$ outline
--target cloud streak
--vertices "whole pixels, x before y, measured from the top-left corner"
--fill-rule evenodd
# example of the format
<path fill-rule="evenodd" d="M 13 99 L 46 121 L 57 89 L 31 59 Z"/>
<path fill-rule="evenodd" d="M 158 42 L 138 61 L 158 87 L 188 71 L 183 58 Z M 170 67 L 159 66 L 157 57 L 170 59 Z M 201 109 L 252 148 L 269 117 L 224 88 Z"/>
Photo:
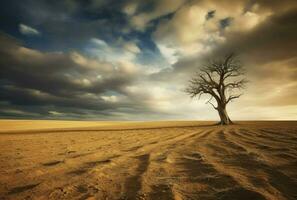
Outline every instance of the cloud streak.
<path fill-rule="evenodd" d="M 40 32 L 38 30 L 24 24 L 19 24 L 19 30 L 22 34 L 27 35 L 40 35 Z"/>

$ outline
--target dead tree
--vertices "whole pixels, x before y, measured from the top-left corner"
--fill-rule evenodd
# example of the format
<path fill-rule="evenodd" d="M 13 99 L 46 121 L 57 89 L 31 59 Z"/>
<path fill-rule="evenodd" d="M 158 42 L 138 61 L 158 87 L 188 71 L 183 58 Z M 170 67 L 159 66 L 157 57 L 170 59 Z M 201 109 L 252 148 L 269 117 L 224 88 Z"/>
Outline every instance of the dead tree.
<path fill-rule="evenodd" d="M 239 94 L 237 91 L 245 87 L 246 79 L 242 77 L 244 75 L 244 71 L 240 63 L 233 54 L 229 54 L 220 60 L 212 60 L 207 63 L 202 69 L 193 76 L 189 82 L 189 84 L 185 91 L 193 98 L 196 97 L 200 98 L 204 94 L 209 95 L 210 99 L 205 103 L 207 103 L 213 106 L 213 108 L 217 110 L 220 117 L 220 124 L 227 125 L 232 123 L 227 113 L 226 108 L 227 104 L 233 100 L 238 98 L 243 94 Z M 216 102 L 216 106 L 212 101 L 214 98 Z"/>

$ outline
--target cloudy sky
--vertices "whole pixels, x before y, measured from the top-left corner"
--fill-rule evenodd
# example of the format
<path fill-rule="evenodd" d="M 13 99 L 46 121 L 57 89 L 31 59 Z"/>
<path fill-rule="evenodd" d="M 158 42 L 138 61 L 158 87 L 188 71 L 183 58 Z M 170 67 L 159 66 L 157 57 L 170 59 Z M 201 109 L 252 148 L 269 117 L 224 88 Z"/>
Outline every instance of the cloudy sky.
<path fill-rule="evenodd" d="M 196 0 L 65 0 L 61 1 L 39 0 L 3 0 L 0 5 L 0 118 L 88 119 L 109 120 L 163 120 L 184 119 L 215 120 L 219 118 L 213 108 L 205 103 L 207 97 L 191 100 L 183 91 L 190 77 L 210 58 L 218 58 L 229 52 L 236 52 L 246 69 L 246 75 L 250 82 L 242 97 L 228 106 L 229 114 L 232 120 L 257 119 L 297 119 L 297 0 L 225 0 Z"/>

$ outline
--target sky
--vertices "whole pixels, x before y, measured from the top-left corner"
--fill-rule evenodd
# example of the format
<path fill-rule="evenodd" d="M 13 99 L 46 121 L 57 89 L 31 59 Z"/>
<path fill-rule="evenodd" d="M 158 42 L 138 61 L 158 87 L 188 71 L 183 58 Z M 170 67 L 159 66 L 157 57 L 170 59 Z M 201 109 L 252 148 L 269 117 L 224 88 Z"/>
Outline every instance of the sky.
<path fill-rule="evenodd" d="M 226 1 L 218 0 L 64 0 L 57 1 L 43 0 L 3 0 L 0 5 L 0 118 L 33 119 L 123 120 L 219 120 L 216 111 L 206 102 L 208 97 L 204 96 L 199 100 L 190 98 L 184 91 L 191 76 L 203 66 L 207 60 L 219 58 L 231 52 L 235 52 L 246 70 L 246 77 L 249 81 L 242 97 L 228 105 L 227 110 L 232 120 L 297 120 L 297 114 L 297 0 L 230 0 Z"/>

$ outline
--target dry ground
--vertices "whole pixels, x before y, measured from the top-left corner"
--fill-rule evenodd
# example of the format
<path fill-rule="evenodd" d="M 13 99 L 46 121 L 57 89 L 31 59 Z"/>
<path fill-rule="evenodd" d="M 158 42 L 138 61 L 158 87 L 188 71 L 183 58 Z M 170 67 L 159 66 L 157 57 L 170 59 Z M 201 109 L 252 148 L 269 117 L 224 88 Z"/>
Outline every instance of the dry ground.
<path fill-rule="evenodd" d="M 241 122 L 237 125 L 227 126 L 212 126 L 208 123 L 190 122 L 153 122 L 147 123 L 101 122 L 66 122 L 32 121 L 2 121 L 0 123 L 0 199 L 150 199 L 155 200 L 162 199 L 166 200 L 175 199 L 222 199 L 229 200 L 236 199 L 245 200 L 267 199 L 272 200 L 297 199 L 297 122 Z"/>

